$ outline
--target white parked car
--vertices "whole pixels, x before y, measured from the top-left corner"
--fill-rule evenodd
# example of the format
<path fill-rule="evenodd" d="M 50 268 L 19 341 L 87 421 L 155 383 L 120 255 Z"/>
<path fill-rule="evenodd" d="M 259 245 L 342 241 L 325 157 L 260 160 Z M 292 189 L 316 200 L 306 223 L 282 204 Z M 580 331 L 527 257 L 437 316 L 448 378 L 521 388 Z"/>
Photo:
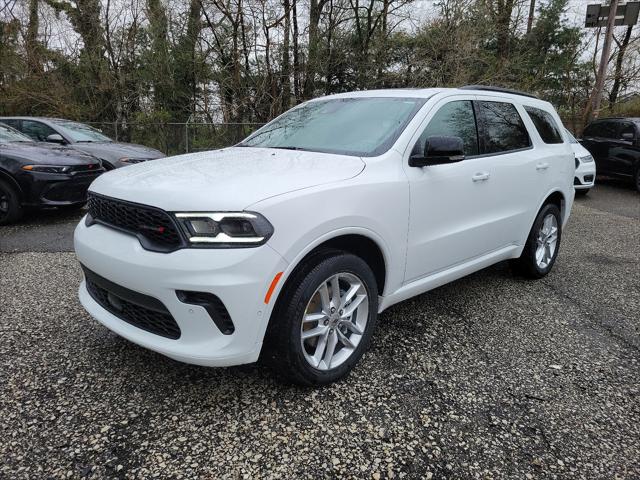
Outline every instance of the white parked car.
<path fill-rule="evenodd" d="M 586 195 L 595 184 L 596 170 L 596 164 L 593 157 L 587 149 L 581 145 L 569 131 L 565 129 L 568 138 L 575 157 L 575 168 L 574 187 L 577 194 Z"/>
<path fill-rule="evenodd" d="M 459 89 L 385 90 L 341 94 L 312 100 L 289 110 L 234 147 L 158 160 L 103 174 L 90 187 L 88 213 L 75 230 L 75 248 L 86 277 L 79 289 L 81 303 L 94 318 L 121 336 L 179 361 L 208 366 L 224 366 L 255 362 L 261 356 L 292 381 L 309 385 L 327 384 L 348 374 L 369 344 L 379 313 L 392 305 L 500 261 L 511 260 L 519 272 L 533 279 L 545 276 L 553 267 L 573 201 L 574 154 L 561 129 L 561 121 L 550 103 L 522 94 L 484 87 L 464 87 Z"/>

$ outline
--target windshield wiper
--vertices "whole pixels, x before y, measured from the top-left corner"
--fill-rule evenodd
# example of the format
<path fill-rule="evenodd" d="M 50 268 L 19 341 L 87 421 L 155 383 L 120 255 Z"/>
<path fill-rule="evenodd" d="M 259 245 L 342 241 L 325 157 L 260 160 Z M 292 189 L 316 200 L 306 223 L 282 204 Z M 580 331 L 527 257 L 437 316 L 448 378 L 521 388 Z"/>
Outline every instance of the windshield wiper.
<path fill-rule="evenodd" d="M 281 149 L 299 151 L 308 151 L 304 148 L 293 146 L 275 146 L 273 147 L 266 147 L 268 148 Z"/>

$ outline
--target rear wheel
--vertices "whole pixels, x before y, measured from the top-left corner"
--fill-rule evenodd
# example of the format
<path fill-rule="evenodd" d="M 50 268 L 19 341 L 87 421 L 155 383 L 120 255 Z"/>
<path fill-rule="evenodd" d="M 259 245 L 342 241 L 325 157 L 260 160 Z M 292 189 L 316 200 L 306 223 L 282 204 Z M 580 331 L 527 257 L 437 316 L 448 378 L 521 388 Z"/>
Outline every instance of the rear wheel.
<path fill-rule="evenodd" d="M 23 211 L 18 193 L 9 183 L 4 180 L 0 179 L 0 225 L 5 225 L 16 221 L 23 215 Z"/>
<path fill-rule="evenodd" d="M 375 278 L 369 266 L 360 258 L 351 254 L 333 251 L 320 256 L 294 274 L 281 294 L 265 340 L 266 354 L 276 371 L 294 383 L 310 386 L 324 385 L 338 380 L 348 375 L 368 347 L 377 317 L 377 288 Z"/>
<path fill-rule="evenodd" d="M 512 265 L 517 272 L 529 278 L 538 279 L 547 275 L 551 270 L 557 257 L 560 245 L 562 230 L 560 211 L 556 205 L 552 204 L 545 204 L 538 214 L 528 237 L 525 247 L 521 255 L 518 259 L 512 261 Z"/>
<path fill-rule="evenodd" d="M 640 166 L 637 167 L 634 178 L 635 182 L 635 186 L 637 191 L 640 192 Z"/>

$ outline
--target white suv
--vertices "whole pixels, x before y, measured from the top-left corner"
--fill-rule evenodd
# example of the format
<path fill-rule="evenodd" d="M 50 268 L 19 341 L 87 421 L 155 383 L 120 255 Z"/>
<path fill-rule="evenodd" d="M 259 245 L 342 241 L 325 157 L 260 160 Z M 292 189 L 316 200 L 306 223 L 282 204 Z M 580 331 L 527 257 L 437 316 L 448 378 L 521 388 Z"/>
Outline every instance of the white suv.
<path fill-rule="evenodd" d="M 500 261 L 511 260 L 520 273 L 532 278 L 544 277 L 553 266 L 574 198 L 574 156 L 555 109 L 548 103 L 524 94 L 485 87 L 465 87 L 457 89 L 384 90 L 341 94 L 308 101 L 283 114 L 234 147 L 142 163 L 102 175 L 90 186 L 89 212 L 75 230 L 75 248 L 86 277 L 79 289 L 80 301 L 92 316 L 122 337 L 179 361 L 208 366 L 226 366 L 253 362 L 262 357 L 293 382 L 310 385 L 326 384 L 347 375 L 368 347 L 379 313 L 392 305 Z"/>

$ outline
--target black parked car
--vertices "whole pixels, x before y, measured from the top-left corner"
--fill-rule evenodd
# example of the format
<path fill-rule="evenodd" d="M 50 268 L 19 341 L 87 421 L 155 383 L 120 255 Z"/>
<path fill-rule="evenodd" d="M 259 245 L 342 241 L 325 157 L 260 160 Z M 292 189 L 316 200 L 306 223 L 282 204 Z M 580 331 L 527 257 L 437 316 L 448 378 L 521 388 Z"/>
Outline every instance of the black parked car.
<path fill-rule="evenodd" d="M 104 172 L 100 160 L 90 155 L 59 145 L 36 142 L 12 128 L 0 123 L 0 225 L 11 223 L 20 218 L 25 207 L 52 207 L 75 208 L 81 207 L 86 201 L 88 187 L 95 178 Z"/>
<path fill-rule="evenodd" d="M 603 174 L 633 180 L 637 190 L 640 191 L 640 118 L 607 118 L 594 121 L 584 129 L 582 143 L 595 159 L 598 174 Z"/>
<path fill-rule="evenodd" d="M 98 130 L 88 125 L 69 120 L 55 118 L 37 117 L 0 117 L 0 121 L 16 129 L 36 141 L 56 143 L 69 146 L 77 150 L 90 154 L 102 160 L 103 167 L 108 170 L 146 161 L 163 158 L 164 154 L 158 150 L 141 145 L 119 142 L 114 141 Z"/>

